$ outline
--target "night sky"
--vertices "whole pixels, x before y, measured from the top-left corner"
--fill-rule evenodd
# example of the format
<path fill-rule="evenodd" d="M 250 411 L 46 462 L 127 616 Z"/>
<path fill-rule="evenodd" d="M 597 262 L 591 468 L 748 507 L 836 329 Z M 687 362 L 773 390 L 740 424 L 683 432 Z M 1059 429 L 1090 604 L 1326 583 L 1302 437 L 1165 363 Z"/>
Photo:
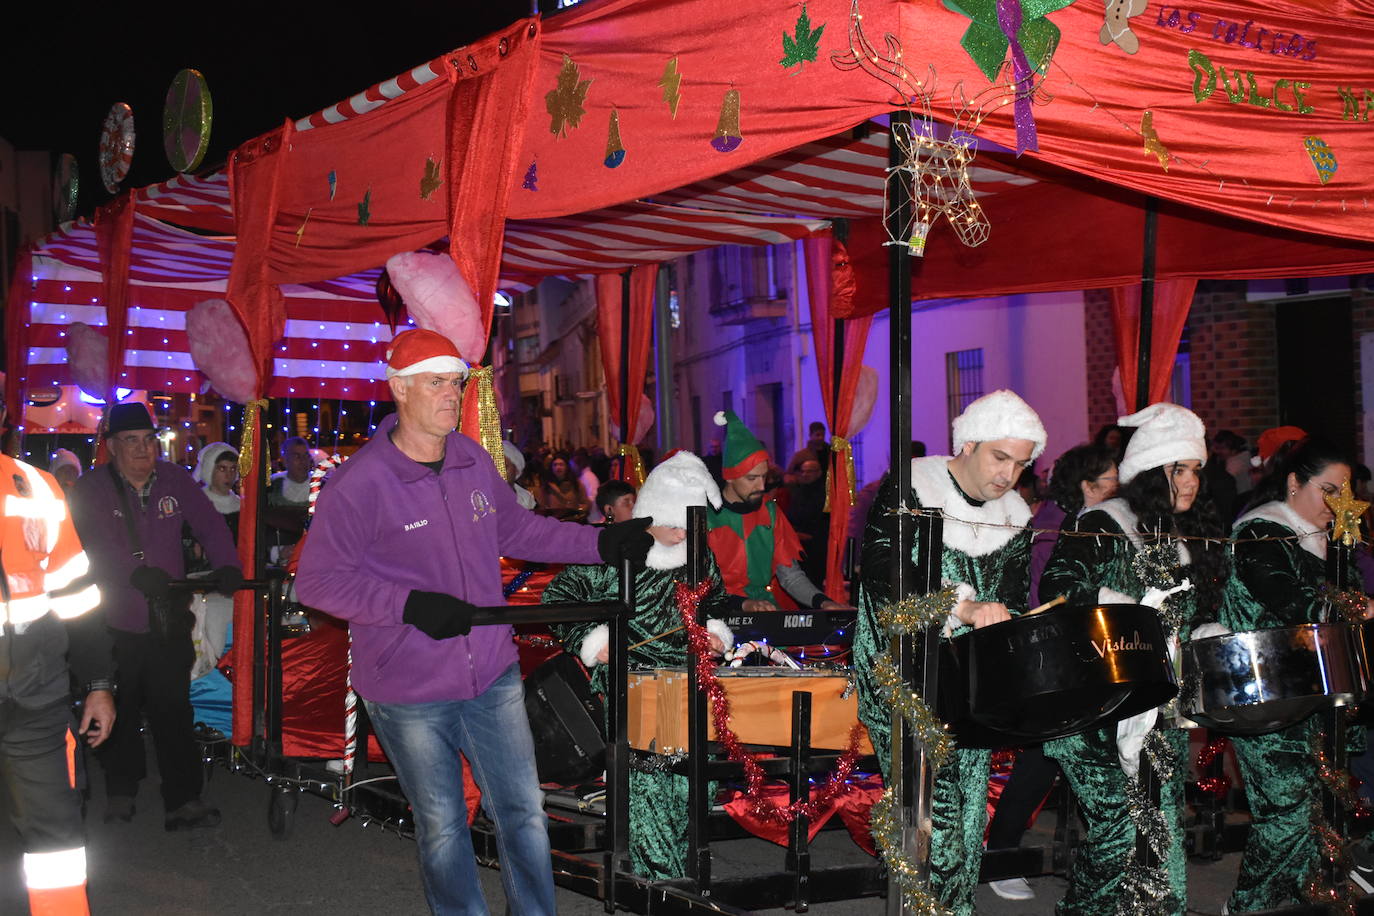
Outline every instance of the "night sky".
<path fill-rule="evenodd" d="M 302 2 L 216 4 L 133 2 L 64 4 L 31 0 L 17 0 L 0 13 L 0 57 L 5 89 L 0 107 L 0 135 L 18 149 L 73 153 L 82 167 L 79 212 L 86 215 L 111 198 L 99 180 L 96 151 L 102 122 L 111 105 L 122 100 L 133 108 L 138 139 L 126 188 L 156 183 L 174 175 L 162 149 L 161 118 L 168 85 L 179 70 L 190 66 L 205 75 L 213 100 L 213 128 L 208 152 L 198 172 L 222 166 L 231 149 L 291 118 L 303 117 L 529 14 L 530 0 L 454 0 L 448 3 L 390 0 L 358 9 L 353 4 Z"/>

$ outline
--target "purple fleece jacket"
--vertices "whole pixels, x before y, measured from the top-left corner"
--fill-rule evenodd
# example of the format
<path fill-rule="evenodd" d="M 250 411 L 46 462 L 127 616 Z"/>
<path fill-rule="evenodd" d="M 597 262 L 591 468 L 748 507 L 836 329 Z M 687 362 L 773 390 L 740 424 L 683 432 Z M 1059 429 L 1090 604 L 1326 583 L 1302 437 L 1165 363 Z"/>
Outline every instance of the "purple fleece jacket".
<path fill-rule="evenodd" d="M 327 479 L 297 567 L 296 594 L 303 603 L 349 621 L 352 638 L 352 682 L 361 696 L 378 703 L 415 703 L 467 699 L 480 695 L 517 658 L 510 625 L 478 627 L 468 636 L 436 641 L 401 619 L 410 590 L 444 592 L 480 606 L 504 605 L 499 560 L 500 556 L 546 562 L 600 563 L 597 544 L 600 529 L 538 516 L 519 506 L 514 493 L 480 445 L 455 431 L 447 437 L 443 467 L 438 474 L 401 453 L 387 435 L 397 422 L 394 415 L 383 420 L 372 439 Z"/>
<path fill-rule="evenodd" d="M 146 508 L 141 508 L 138 494 L 121 478 L 118 485 L 126 487 L 147 565 L 160 567 L 176 580 L 185 576 L 182 548 L 182 525 L 187 524 L 206 552 L 212 567 L 240 566 L 230 528 L 189 472 L 180 466 L 159 460 L 154 465 L 155 476 Z M 70 496 L 73 519 L 101 589 L 102 607 L 108 627 L 138 633 L 148 632 L 148 600 L 128 582 L 136 566 L 112 468 L 107 464 L 92 469 L 77 481 Z"/>

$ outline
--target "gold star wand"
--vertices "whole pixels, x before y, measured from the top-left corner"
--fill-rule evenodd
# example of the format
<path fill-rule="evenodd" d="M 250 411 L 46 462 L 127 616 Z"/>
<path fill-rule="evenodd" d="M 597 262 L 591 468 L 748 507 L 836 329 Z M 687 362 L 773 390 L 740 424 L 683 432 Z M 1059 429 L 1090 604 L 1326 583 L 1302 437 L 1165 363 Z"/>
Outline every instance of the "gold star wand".
<path fill-rule="evenodd" d="M 1325 495 L 1324 500 L 1334 514 L 1334 522 L 1330 538 L 1334 541 L 1339 540 L 1349 547 L 1361 541 L 1360 534 L 1361 518 L 1371 503 L 1354 498 L 1349 481 L 1342 482 L 1341 491 L 1335 495 Z"/>

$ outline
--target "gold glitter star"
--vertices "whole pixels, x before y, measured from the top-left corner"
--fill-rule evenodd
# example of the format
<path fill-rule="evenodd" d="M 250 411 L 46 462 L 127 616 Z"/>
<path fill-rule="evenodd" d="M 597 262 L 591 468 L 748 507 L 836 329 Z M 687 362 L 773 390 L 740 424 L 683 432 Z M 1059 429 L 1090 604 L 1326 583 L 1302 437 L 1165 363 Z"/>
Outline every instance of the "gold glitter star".
<path fill-rule="evenodd" d="M 1345 480 L 1338 495 L 1324 495 L 1324 500 L 1335 516 L 1331 537 L 1333 541 L 1340 540 L 1347 546 L 1352 546 L 1360 541 L 1360 528 L 1361 518 L 1371 503 L 1353 498 L 1349 480 Z"/>

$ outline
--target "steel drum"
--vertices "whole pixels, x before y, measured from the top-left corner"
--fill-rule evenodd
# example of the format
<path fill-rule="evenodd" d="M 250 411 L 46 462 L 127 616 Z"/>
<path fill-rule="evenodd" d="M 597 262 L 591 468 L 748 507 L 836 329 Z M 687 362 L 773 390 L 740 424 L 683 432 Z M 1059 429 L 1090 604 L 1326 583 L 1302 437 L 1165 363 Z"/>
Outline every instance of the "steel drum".
<path fill-rule="evenodd" d="M 1115 722 L 1168 702 L 1177 694 L 1177 681 L 1168 657 L 1164 631 L 1156 611 L 1136 604 L 1069 606 L 984 627 L 945 642 L 941 664 L 938 712 L 962 747 L 996 747 L 1068 736 Z"/>
<path fill-rule="evenodd" d="M 1357 704 L 1365 697 L 1367 682 L 1365 652 L 1359 629 L 1347 623 L 1330 623 L 1258 630 L 1200 639 L 1185 644 L 1183 654 L 1184 695 L 1181 701 L 1183 713 L 1200 724 L 1230 735 L 1257 735 L 1286 728 L 1325 708 Z"/>

